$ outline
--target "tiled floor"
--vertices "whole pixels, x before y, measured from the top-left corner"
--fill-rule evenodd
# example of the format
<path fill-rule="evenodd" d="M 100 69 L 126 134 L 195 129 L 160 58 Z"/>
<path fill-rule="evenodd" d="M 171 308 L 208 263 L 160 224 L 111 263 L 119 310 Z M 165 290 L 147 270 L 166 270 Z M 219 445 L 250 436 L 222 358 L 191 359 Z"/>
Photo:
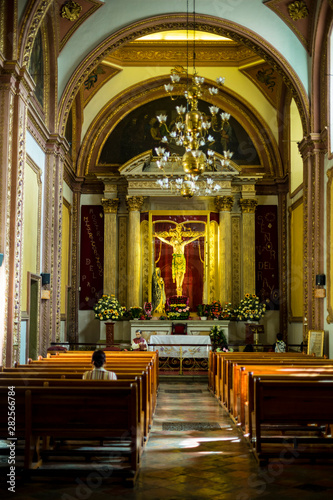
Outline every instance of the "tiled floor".
<path fill-rule="evenodd" d="M 63 500 L 110 499 L 114 500 L 133 499 L 141 500 L 212 499 L 216 500 L 285 499 L 320 500 L 333 498 L 333 464 L 329 465 L 311 464 L 307 462 L 287 465 L 276 462 L 264 468 L 259 468 L 240 432 L 232 423 L 228 415 L 207 390 L 207 382 L 202 381 L 198 382 L 193 378 L 186 381 L 180 377 L 181 382 L 167 382 L 163 380 L 160 385 L 157 408 L 149 441 L 143 455 L 141 471 L 136 485 L 133 489 L 126 487 L 121 483 L 89 476 L 80 480 L 35 481 L 18 487 L 15 494 L 4 493 L 1 498 L 13 498 L 17 500 Z M 167 426 L 172 430 L 164 430 Z"/>

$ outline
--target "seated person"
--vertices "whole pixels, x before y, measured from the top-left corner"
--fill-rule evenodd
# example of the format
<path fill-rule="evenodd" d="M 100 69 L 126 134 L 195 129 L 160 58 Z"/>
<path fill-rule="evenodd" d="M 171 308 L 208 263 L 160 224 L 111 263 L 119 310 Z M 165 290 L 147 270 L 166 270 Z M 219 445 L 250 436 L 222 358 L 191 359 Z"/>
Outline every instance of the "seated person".
<path fill-rule="evenodd" d="M 104 351 L 100 350 L 96 350 L 92 355 L 92 363 L 94 367 L 92 371 L 87 371 L 84 373 L 82 378 L 85 380 L 117 380 L 117 376 L 114 372 L 108 371 L 104 368 L 106 361 L 106 357 Z"/>
<path fill-rule="evenodd" d="M 272 345 L 273 352 L 277 352 L 281 353 L 286 352 L 286 345 L 284 341 L 283 342 L 283 337 L 282 333 L 277 333 L 276 338 L 276 342 Z"/>
<path fill-rule="evenodd" d="M 254 352 L 254 349 L 252 344 L 247 344 L 244 349 L 243 352 Z"/>
<path fill-rule="evenodd" d="M 134 338 L 132 342 L 132 346 L 133 350 L 136 350 L 147 351 L 148 347 L 147 343 L 143 336 L 142 337 L 142 332 L 141 330 L 137 330 L 136 333 L 136 338 Z"/>

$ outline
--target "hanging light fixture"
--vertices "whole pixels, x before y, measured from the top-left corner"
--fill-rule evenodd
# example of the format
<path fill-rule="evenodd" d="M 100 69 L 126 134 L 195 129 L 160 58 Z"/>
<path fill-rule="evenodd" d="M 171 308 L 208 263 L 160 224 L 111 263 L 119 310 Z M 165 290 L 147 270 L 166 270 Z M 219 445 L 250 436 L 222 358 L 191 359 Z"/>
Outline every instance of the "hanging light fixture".
<path fill-rule="evenodd" d="M 180 66 L 171 70 L 171 83 L 164 86 L 167 93 L 174 101 L 180 96 L 179 92 L 175 95 L 174 90 L 176 85 L 180 83 L 182 75 L 187 78 L 187 87 L 183 95 L 186 100 L 186 106 L 176 106 L 177 116 L 174 129 L 162 138 L 162 142 L 167 146 L 155 148 L 157 155 L 157 167 L 164 172 L 164 178 L 157 181 L 160 186 L 165 189 L 172 189 L 187 198 L 197 194 L 217 192 L 220 188 L 211 178 L 202 178 L 206 170 L 212 171 L 221 170 L 229 166 L 233 153 L 228 150 L 223 152 L 223 157 L 217 160 L 214 151 L 209 147 L 216 141 L 209 131 L 220 132 L 229 124 L 230 114 L 224 112 L 220 113 L 220 124 L 218 118 L 219 108 L 215 106 L 210 106 L 209 110 L 211 114 L 210 120 L 206 118 L 206 113 L 199 110 L 198 105 L 199 99 L 207 93 L 211 96 L 218 94 L 218 88 L 212 87 L 207 89 L 203 86 L 205 79 L 197 74 L 195 66 L 195 32 L 196 28 L 195 17 L 195 0 L 193 0 L 193 17 L 194 27 L 193 50 L 193 73 L 190 78 L 188 67 L 188 28 L 189 24 L 188 13 L 188 0 L 187 4 L 187 69 Z M 172 176 L 167 176 L 165 169 L 168 162 L 175 162 L 182 165 L 184 175 L 173 180 Z M 175 153 L 170 154 L 167 144 L 185 147 L 185 154 L 181 157 Z M 167 116 L 163 114 L 156 116 L 160 124 L 166 124 Z M 225 79 L 220 77 L 215 81 L 220 88 L 224 85 Z M 206 187 L 202 190 L 202 183 L 206 183 Z"/>

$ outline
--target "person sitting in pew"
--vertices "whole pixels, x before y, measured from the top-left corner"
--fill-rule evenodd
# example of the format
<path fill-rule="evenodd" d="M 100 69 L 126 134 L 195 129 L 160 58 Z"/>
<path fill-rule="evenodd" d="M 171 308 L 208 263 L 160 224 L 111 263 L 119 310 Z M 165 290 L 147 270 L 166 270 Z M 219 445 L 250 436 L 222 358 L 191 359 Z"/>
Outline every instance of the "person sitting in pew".
<path fill-rule="evenodd" d="M 276 338 L 276 342 L 272 345 L 273 352 L 277 352 L 282 353 L 286 352 L 286 345 L 284 341 L 283 342 L 283 337 L 282 333 L 277 333 Z"/>
<path fill-rule="evenodd" d="M 243 352 L 254 352 L 254 348 L 252 344 L 247 344 L 244 349 Z"/>
<path fill-rule="evenodd" d="M 92 355 L 92 363 L 94 367 L 92 371 L 87 371 L 83 374 L 82 378 L 86 380 L 117 380 L 117 376 L 114 372 L 108 371 L 104 368 L 106 361 L 106 357 L 104 351 L 100 350 L 96 350 Z"/>

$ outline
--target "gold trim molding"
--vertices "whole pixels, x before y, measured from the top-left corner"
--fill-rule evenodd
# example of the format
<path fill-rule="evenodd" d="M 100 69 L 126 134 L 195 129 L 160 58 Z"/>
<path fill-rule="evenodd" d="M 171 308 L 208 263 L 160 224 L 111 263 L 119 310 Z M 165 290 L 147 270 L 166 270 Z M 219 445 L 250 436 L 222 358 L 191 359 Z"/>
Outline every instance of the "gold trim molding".
<path fill-rule="evenodd" d="M 119 203 L 119 199 L 118 198 L 112 199 L 103 198 L 101 201 L 103 208 L 104 214 L 117 213 Z"/>
<path fill-rule="evenodd" d="M 66 3 L 62 5 L 60 13 L 62 17 L 72 22 L 79 18 L 80 14 L 82 10 L 82 6 L 75 2 L 71 0 L 70 0 L 66 2 Z"/>
<path fill-rule="evenodd" d="M 233 208 L 234 198 L 233 196 L 217 196 L 214 201 L 215 201 L 215 206 L 217 210 L 222 211 L 226 211 L 231 212 L 232 208 Z"/>
<path fill-rule="evenodd" d="M 258 200 L 256 199 L 250 199 L 242 198 L 239 200 L 239 204 L 243 213 L 255 213 L 256 208 L 258 203 Z"/>
<path fill-rule="evenodd" d="M 140 211 L 142 207 L 144 201 L 144 197 L 142 196 L 135 196 L 131 197 L 127 197 L 126 202 L 127 206 L 129 211 Z"/>

